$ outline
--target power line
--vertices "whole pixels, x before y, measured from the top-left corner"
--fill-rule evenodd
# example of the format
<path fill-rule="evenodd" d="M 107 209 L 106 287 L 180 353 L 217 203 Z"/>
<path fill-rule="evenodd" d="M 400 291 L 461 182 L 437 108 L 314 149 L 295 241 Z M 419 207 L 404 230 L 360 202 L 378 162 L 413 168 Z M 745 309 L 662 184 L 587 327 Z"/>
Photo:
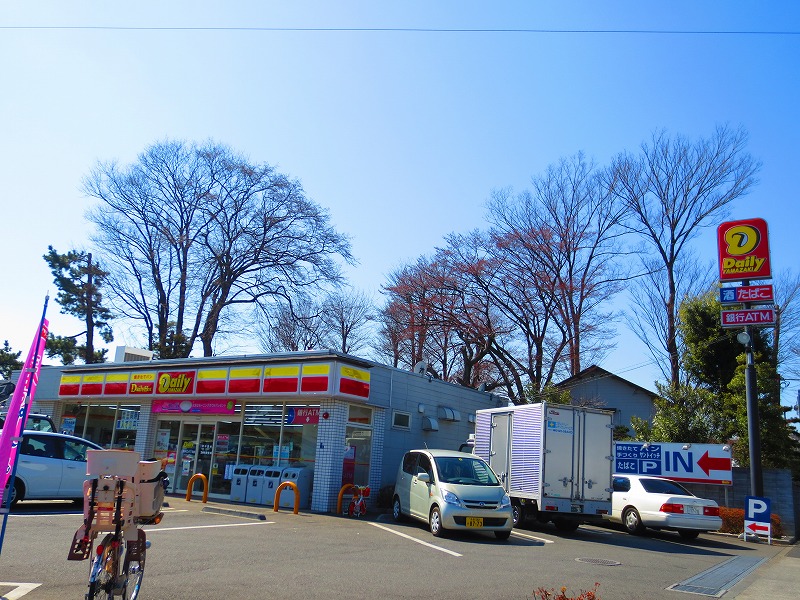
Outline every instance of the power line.
<path fill-rule="evenodd" d="M 410 33 L 503 33 L 536 34 L 609 34 L 613 35 L 628 34 L 657 35 L 699 35 L 732 36 L 742 35 L 753 36 L 800 36 L 800 31 L 759 30 L 669 30 L 647 29 L 589 29 L 511 28 L 432 28 L 410 27 L 263 27 L 247 26 L 124 26 L 102 25 L 98 26 L 84 25 L 69 26 L 63 25 L 46 26 L 36 25 L 1 25 L 0 30 L 102 30 L 115 31 L 119 30 L 134 31 L 238 31 L 263 32 L 387 32 Z"/>

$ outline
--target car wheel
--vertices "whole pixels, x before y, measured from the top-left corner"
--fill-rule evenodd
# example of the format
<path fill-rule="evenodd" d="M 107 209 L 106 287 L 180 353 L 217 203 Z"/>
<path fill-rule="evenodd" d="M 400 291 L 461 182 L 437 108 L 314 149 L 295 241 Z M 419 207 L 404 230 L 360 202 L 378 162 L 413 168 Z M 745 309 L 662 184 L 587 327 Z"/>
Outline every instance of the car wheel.
<path fill-rule="evenodd" d="M 522 506 L 517 502 L 512 502 L 512 511 L 513 527 L 519 527 L 524 519 L 524 510 Z"/>
<path fill-rule="evenodd" d="M 498 540 L 508 540 L 511 534 L 511 531 L 495 531 L 495 535 Z"/>
<path fill-rule="evenodd" d="M 623 523 L 624 527 L 629 534 L 635 535 L 639 535 L 643 533 L 645 529 L 641 522 L 640 516 L 637 510 L 632 507 L 628 507 L 623 514 Z"/>
<path fill-rule="evenodd" d="M 399 522 L 403 520 L 403 516 L 400 502 L 399 497 L 394 497 L 392 505 L 392 517 L 395 522 Z"/>
<path fill-rule="evenodd" d="M 23 499 L 24 495 L 24 487 L 22 483 L 18 480 L 14 482 L 13 490 L 12 488 L 8 499 L 8 505 L 12 506 L 16 505 L 19 501 Z"/>
<path fill-rule="evenodd" d="M 682 539 L 687 540 L 693 540 L 698 537 L 700 532 L 695 530 L 679 530 L 679 534 Z"/>
<path fill-rule="evenodd" d="M 445 530 L 442 524 L 442 519 L 440 509 L 435 505 L 431 510 L 429 518 L 429 524 L 430 530 L 434 537 L 443 537 L 445 534 Z"/>
<path fill-rule="evenodd" d="M 571 533 L 577 530 L 579 526 L 579 522 L 575 519 L 561 518 L 557 518 L 553 520 L 555 526 L 558 531 L 567 533 Z"/>

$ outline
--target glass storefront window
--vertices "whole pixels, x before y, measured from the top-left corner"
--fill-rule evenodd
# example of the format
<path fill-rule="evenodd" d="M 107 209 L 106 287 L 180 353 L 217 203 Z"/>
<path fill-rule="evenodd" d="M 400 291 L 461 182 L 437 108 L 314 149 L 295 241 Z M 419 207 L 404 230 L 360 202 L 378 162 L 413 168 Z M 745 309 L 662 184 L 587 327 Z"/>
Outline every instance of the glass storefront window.
<path fill-rule="evenodd" d="M 342 475 L 342 485 L 349 483 L 361 486 L 369 485 L 369 474 L 370 468 L 372 435 L 371 422 L 372 412 L 370 408 L 357 405 L 350 405 L 348 415 L 348 423 L 346 427 L 345 452 Z"/>
<path fill-rule="evenodd" d="M 351 404 L 349 407 L 348 418 L 348 423 L 357 423 L 363 425 L 371 425 L 372 410 L 370 408 L 358 405 Z"/>
<path fill-rule="evenodd" d="M 135 445 L 140 409 L 140 405 L 120 404 L 91 404 L 76 403 L 67 405 L 58 431 L 84 438 L 99 444 L 106 448 L 125 449 L 133 449 Z"/>
<path fill-rule="evenodd" d="M 280 404 L 247 404 L 245 408 L 244 426 L 242 432 L 241 452 L 238 463 L 245 464 L 292 466 L 314 466 L 319 414 L 319 406 L 284 406 Z"/>

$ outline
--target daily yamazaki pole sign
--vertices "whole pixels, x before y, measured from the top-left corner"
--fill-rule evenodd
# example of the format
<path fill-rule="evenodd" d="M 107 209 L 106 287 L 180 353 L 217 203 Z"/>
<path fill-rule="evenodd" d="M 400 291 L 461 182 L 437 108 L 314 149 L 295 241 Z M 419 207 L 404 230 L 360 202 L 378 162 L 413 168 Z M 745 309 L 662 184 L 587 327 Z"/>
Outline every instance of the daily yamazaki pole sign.
<path fill-rule="evenodd" d="M 723 223 L 718 227 L 718 243 L 720 282 L 763 279 L 771 278 L 771 269 L 767 225 L 763 219 L 755 218 Z"/>

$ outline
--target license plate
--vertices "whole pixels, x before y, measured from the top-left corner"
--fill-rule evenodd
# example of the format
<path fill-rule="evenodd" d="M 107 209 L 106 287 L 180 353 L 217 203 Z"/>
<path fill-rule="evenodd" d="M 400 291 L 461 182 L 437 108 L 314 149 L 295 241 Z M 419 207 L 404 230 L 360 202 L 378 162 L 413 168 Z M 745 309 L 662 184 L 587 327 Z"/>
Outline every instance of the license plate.
<path fill-rule="evenodd" d="M 466 526 L 470 528 L 478 528 L 483 527 L 483 517 L 466 517 Z"/>
<path fill-rule="evenodd" d="M 572 505 L 571 506 L 571 512 L 574 513 L 580 513 L 582 507 L 579 505 L 574 504 Z"/>
<path fill-rule="evenodd" d="M 686 514 L 697 515 L 701 514 L 701 507 L 692 505 L 686 505 L 684 506 L 685 512 Z"/>

